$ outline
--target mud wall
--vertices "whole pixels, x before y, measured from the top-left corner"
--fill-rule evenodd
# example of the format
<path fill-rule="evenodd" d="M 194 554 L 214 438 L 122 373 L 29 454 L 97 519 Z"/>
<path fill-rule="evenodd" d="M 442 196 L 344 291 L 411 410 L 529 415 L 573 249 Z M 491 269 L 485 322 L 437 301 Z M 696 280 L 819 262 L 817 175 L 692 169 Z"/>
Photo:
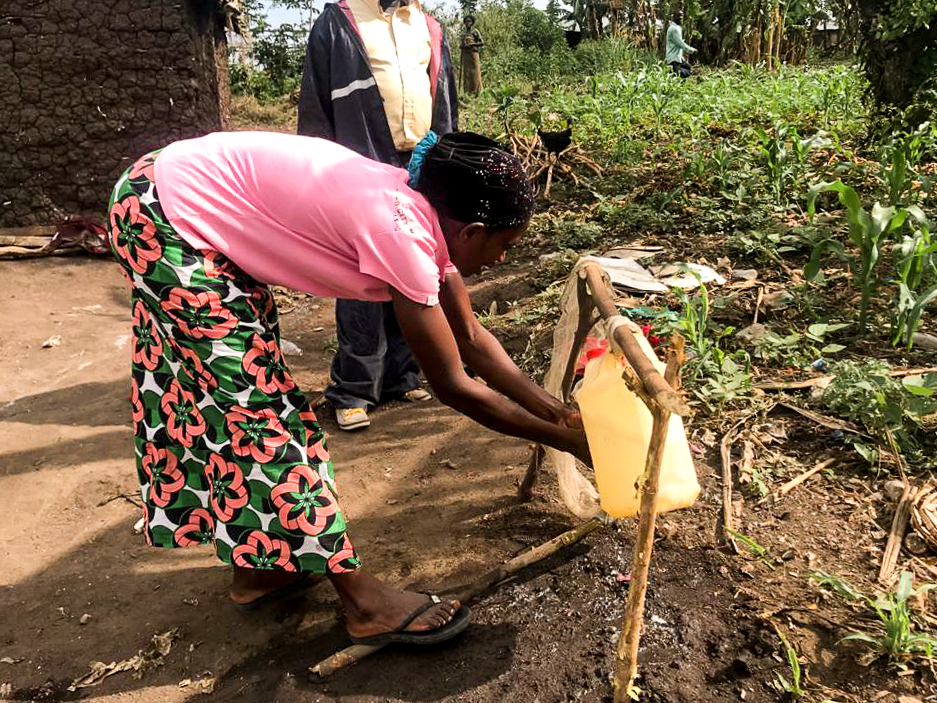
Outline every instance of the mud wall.
<path fill-rule="evenodd" d="M 218 0 L 2 0 L 0 7 L 0 227 L 51 223 L 65 215 L 84 214 L 104 219 L 109 191 L 120 173 L 136 157 L 171 141 L 222 129 L 226 125 L 229 101 L 224 19 L 217 9 Z"/>

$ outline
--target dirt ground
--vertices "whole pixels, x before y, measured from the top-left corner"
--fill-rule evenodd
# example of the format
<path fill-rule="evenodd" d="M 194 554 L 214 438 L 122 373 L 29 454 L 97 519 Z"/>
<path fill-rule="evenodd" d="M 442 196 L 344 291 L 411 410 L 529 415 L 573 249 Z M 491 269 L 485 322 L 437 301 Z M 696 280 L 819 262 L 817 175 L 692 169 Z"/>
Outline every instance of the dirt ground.
<path fill-rule="evenodd" d="M 241 612 L 226 597 L 228 574 L 207 548 L 162 551 L 148 548 L 132 528 L 139 516 L 129 423 L 129 293 L 116 265 L 107 260 L 82 257 L 0 263 L 0 614 L 0 696 L 17 700 L 81 700 L 162 703 L 200 697 L 203 684 L 213 680 L 211 700 L 320 702 L 437 701 L 545 703 L 611 701 L 610 684 L 635 524 L 623 520 L 473 602 L 474 622 L 461 638 L 433 650 L 388 649 L 324 681 L 310 679 L 307 667 L 349 643 L 335 620 L 336 600 L 324 582 L 257 611 Z M 861 587 L 870 584 L 892 508 L 874 481 L 841 475 L 814 480 L 780 505 L 743 506 L 743 529 L 769 550 L 766 558 L 730 554 L 716 548 L 715 529 L 721 499 L 717 448 L 696 441 L 703 493 L 694 509 L 663 517 L 656 546 L 643 647 L 643 700 L 662 703 L 786 700 L 771 686 L 778 672 L 791 676 L 775 626 L 796 643 L 809 667 L 813 700 L 898 702 L 901 694 L 927 695 L 929 684 L 917 675 L 897 677 L 879 664 L 858 665 L 859 647 L 838 643 L 855 614 L 807 582 L 812 568 L 846 575 Z M 356 545 L 370 570 L 394 582 L 420 589 L 452 587 L 577 524 L 558 501 L 552 475 L 545 475 L 536 500 L 521 505 L 514 495 L 529 454 L 526 443 L 490 432 L 434 401 L 382 407 L 368 431 L 340 434 L 326 407 L 321 415 L 330 438 L 343 503 Z M 333 332 L 331 303 L 302 296 L 282 299 L 282 335 L 304 351 L 288 359 L 300 384 L 313 397 L 325 386 Z M 147 648 L 153 636 L 171 632 L 171 649 L 158 666 L 115 674 L 94 687 L 68 689 L 97 662 L 120 662 Z M 829 435 L 795 418 L 773 416 L 808 464 Z M 506 265 L 476 284 L 481 309 L 524 279 L 523 265 Z M 61 344 L 42 348 L 55 335 Z"/>

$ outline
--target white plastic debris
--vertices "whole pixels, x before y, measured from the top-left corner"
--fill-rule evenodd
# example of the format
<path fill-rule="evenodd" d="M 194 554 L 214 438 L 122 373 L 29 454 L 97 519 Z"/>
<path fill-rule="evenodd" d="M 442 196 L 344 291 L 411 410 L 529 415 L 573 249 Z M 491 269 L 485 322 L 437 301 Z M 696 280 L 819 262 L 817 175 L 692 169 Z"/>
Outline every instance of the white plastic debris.
<path fill-rule="evenodd" d="M 283 338 L 280 343 L 280 347 L 284 354 L 300 356 L 303 355 L 303 350 L 299 346 L 292 342 Z"/>

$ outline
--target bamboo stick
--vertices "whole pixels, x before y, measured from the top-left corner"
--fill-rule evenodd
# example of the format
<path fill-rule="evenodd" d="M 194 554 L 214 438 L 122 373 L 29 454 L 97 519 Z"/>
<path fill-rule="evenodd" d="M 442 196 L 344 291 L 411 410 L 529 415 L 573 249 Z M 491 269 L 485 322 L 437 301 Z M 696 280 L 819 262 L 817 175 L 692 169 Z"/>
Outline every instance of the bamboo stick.
<path fill-rule="evenodd" d="M 47 225 L 32 225 L 34 226 L 14 227 L 0 228 L 0 241 L 8 237 L 16 238 L 23 237 L 40 237 L 48 240 L 56 235 L 57 229 L 55 226 Z"/>
<path fill-rule="evenodd" d="M 579 313 L 572 346 L 561 384 L 562 398 L 564 403 L 569 403 L 577 363 L 580 352 L 589 332 L 595 324 L 594 315 L 595 305 L 588 291 L 585 279 L 579 278 L 577 282 L 577 301 Z"/>
<path fill-rule="evenodd" d="M 607 524 L 607 517 L 602 514 L 514 558 L 502 565 L 488 572 L 476 581 L 448 592 L 453 597 L 464 603 L 469 601 L 499 583 L 525 568 L 557 553 Z M 380 650 L 384 646 L 352 645 L 309 668 L 311 673 L 323 678 Z"/>
<path fill-rule="evenodd" d="M 639 526 L 632 558 L 632 580 L 629 590 L 621 636 L 619 640 L 617 654 L 618 665 L 613 679 L 614 703 L 625 703 L 637 696 L 638 690 L 635 686 L 640 641 L 644 618 L 644 610 L 656 523 L 659 483 L 663 457 L 671 414 L 666 408 L 656 406 L 651 409 L 653 424 L 647 453 L 644 478 L 641 494 Z M 679 389 L 680 373 L 684 355 L 684 339 L 676 334 L 664 377 L 672 389 Z"/>

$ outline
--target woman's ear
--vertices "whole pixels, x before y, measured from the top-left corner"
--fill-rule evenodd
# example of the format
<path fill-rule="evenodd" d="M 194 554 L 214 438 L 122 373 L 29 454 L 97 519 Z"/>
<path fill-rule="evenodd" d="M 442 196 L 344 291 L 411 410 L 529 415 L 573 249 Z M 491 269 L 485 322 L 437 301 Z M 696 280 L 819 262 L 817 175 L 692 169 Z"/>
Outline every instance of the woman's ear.
<path fill-rule="evenodd" d="M 482 222 L 474 222 L 465 225 L 458 231 L 456 235 L 458 239 L 468 243 L 479 235 L 483 237 L 487 234 L 487 228 Z"/>

